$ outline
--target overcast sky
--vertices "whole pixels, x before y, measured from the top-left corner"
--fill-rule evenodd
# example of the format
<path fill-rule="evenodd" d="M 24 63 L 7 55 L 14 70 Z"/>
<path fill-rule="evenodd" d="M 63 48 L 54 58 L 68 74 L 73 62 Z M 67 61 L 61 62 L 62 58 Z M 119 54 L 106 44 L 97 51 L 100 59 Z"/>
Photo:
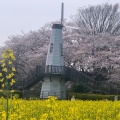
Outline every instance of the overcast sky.
<path fill-rule="evenodd" d="M 22 31 L 26 33 L 30 31 L 31 30 L 37 30 L 41 27 L 46 23 L 60 19 L 61 4 L 63 1 L 64 5 L 64 18 L 69 19 L 70 19 L 70 16 L 76 14 L 76 12 L 79 7 L 89 6 L 90 5 L 103 4 L 107 2 L 110 3 L 114 4 L 116 3 L 120 3 L 120 0 L 0 0 L 0 46 L 3 46 L 5 41 L 8 39 L 8 36 L 13 35 L 22 34 L 21 30 Z"/>

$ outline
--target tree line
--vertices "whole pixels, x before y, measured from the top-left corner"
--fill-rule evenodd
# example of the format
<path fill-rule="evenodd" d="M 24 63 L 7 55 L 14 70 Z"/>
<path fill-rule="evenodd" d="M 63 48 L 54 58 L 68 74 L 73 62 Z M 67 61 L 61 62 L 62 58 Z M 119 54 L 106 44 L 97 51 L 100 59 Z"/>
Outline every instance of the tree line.
<path fill-rule="evenodd" d="M 64 26 L 78 27 L 80 29 L 73 29 L 65 27 L 63 29 L 63 39 L 64 43 L 63 45 L 64 49 L 65 65 L 73 68 L 77 70 L 81 71 L 97 80 L 98 81 L 102 81 L 106 80 L 109 82 L 116 82 L 118 83 L 120 78 L 119 71 L 120 73 L 119 67 L 120 69 L 120 13 L 119 4 L 112 5 L 107 3 L 101 5 L 91 6 L 84 8 L 79 8 L 79 9 L 76 14 L 72 18 L 70 22 L 66 21 L 64 21 Z M 51 32 L 51 27 L 54 22 L 50 22 L 52 23 L 48 23 L 42 27 L 38 30 L 34 31 L 30 31 L 29 33 L 24 33 L 24 31 L 22 35 L 15 35 L 9 36 L 9 40 L 6 41 L 5 46 L 0 48 L 0 54 L 3 54 L 2 53 L 5 48 L 9 48 L 13 50 L 17 61 L 13 61 L 17 71 L 16 76 L 17 80 L 20 81 L 26 78 L 28 74 L 31 70 L 34 70 L 36 65 L 45 65 L 45 63 Z"/>

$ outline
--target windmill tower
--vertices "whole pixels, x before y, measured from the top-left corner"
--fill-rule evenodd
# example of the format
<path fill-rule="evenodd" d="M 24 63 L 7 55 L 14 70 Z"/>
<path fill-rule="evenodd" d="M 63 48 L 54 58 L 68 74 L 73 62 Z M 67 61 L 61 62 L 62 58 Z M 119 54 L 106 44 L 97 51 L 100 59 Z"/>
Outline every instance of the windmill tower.
<path fill-rule="evenodd" d="M 61 13 L 61 24 L 53 24 L 52 29 L 52 30 L 49 46 L 47 56 L 45 70 L 45 75 L 43 79 L 42 87 L 41 91 L 40 98 L 47 98 L 49 96 L 55 96 L 59 99 L 64 99 L 66 98 L 65 85 L 65 80 L 63 76 L 64 74 L 64 64 L 63 47 L 62 31 L 63 25 L 63 13 L 64 5 L 62 2 Z"/>

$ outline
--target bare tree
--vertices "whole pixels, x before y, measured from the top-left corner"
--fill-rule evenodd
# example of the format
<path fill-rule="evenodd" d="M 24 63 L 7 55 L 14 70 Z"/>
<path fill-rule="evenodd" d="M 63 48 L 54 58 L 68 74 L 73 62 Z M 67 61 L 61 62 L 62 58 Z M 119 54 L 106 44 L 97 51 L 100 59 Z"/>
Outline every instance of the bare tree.
<path fill-rule="evenodd" d="M 115 34 L 113 35 L 120 33 L 120 17 L 119 4 L 111 5 L 107 3 L 106 4 L 94 6 L 91 6 L 87 8 L 79 8 L 78 12 L 77 13 L 73 18 L 74 23 L 81 28 L 85 28 L 83 27 L 89 28 L 97 32 L 98 33 L 106 32 L 111 34 Z"/>

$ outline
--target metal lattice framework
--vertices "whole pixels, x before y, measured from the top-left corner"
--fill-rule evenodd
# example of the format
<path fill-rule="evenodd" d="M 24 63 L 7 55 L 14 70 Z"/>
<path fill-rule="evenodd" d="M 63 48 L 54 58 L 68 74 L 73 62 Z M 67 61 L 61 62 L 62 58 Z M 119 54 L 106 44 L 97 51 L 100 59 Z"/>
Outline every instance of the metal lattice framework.
<path fill-rule="evenodd" d="M 43 81 L 43 77 L 46 76 L 52 77 L 51 76 L 53 75 L 60 76 L 64 78 L 65 78 L 66 82 L 69 81 L 83 85 L 86 89 L 87 92 L 96 90 L 100 90 L 102 93 L 107 94 L 118 94 L 120 93 L 120 89 L 116 87 L 113 83 L 109 83 L 106 81 L 96 81 L 92 78 L 88 76 L 80 71 L 78 71 L 72 68 L 64 66 L 65 67 L 61 66 L 43 66 L 37 65 L 34 71 L 30 71 L 30 72 L 27 78 L 25 79 L 24 84 L 24 89 L 29 89 L 36 84 L 41 81 L 41 82 Z"/>

